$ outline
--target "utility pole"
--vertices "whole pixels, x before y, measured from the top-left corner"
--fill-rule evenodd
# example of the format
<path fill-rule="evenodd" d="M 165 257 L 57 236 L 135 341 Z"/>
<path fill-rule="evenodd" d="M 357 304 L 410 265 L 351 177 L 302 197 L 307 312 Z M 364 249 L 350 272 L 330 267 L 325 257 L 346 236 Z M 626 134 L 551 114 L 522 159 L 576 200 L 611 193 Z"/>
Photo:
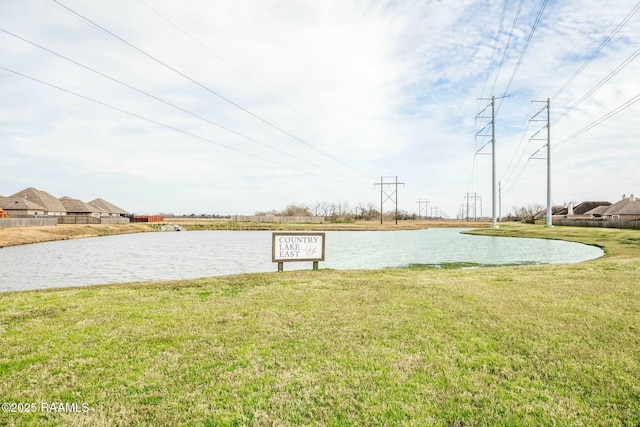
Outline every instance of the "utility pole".
<path fill-rule="evenodd" d="M 501 204 L 502 199 L 501 194 L 501 183 L 499 180 L 498 185 L 498 190 L 499 194 L 498 198 L 499 202 L 499 208 L 498 221 L 500 221 L 502 216 L 501 214 L 501 210 L 502 202 Z"/>
<path fill-rule="evenodd" d="M 495 98 L 493 95 L 491 100 L 492 112 L 492 175 L 492 221 L 491 228 L 498 228 L 496 217 L 496 154 L 495 145 L 496 141 L 495 134 Z"/>
<path fill-rule="evenodd" d="M 474 211 L 474 222 L 477 221 L 477 193 L 474 192 L 474 196 L 473 194 L 474 199 L 474 203 L 473 207 Z"/>
<path fill-rule="evenodd" d="M 547 98 L 547 216 L 546 227 L 548 228 L 552 227 L 551 185 L 551 141 L 550 118 L 550 98 Z"/>
<path fill-rule="evenodd" d="M 466 198 L 466 220 L 468 223 L 469 219 L 469 194 L 467 191 Z"/>
<path fill-rule="evenodd" d="M 482 218 L 482 196 L 477 194 L 476 192 L 472 193 L 467 192 L 465 196 L 466 202 L 467 203 L 463 203 L 463 210 L 466 204 L 466 220 L 470 222 L 470 211 L 472 208 L 473 217 L 473 221 L 478 221 L 478 201 L 480 201 L 480 218 Z M 471 199 L 473 203 L 470 202 L 470 198 Z"/>
<path fill-rule="evenodd" d="M 546 143 L 547 153 L 546 158 L 542 157 L 534 157 L 544 146 L 539 149 L 530 156 L 530 159 L 546 159 L 547 169 L 547 198 L 546 221 L 546 227 L 549 228 L 553 227 L 552 222 L 551 188 L 551 141 L 550 118 L 550 97 L 545 101 L 533 101 L 531 102 L 546 103 L 546 105 L 533 116 L 529 121 L 547 121 L 545 126 L 547 130 Z M 545 140 L 545 138 L 535 138 L 540 133 L 542 129 L 539 129 L 529 140 Z M 536 117 L 546 109 L 547 115 L 546 119 L 537 119 Z"/>
<path fill-rule="evenodd" d="M 428 199 L 422 200 L 423 199 L 419 199 L 417 202 L 419 205 L 419 212 L 418 217 L 419 221 L 421 218 L 422 208 L 422 204 L 426 205 L 425 206 L 424 209 L 425 215 L 425 219 L 427 219 L 428 215 L 428 204 L 430 203 Z"/>
<path fill-rule="evenodd" d="M 384 223 L 383 222 L 383 207 L 385 202 L 392 199 L 395 195 L 395 223 L 397 226 L 398 214 L 398 184 L 404 185 L 404 183 L 400 183 L 397 176 L 381 176 L 381 179 L 379 183 L 374 183 L 374 187 L 380 185 L 381 194 L 380 197 L 380 224 Z M 395 186 L 394 191 L 389 194 L 385 191 L 385 186 Z M 385 182 L 385 178 L 395 178 L 395 182 Z M 386 198 L 383 197 L 386 196 Z"/>
<path fill-rule="evenodd" d="M 495 103 L 496 97 L 492 96 L 490 99 L 484 98 L 478 98 L 482 100 L 490 100 L 491 112 L 490 122 L 491 126 L 491 140 L 492 172 L 492 219 L 491 228 L 498 228 L 497 219 L 497 198 L 496 194 L 497 190 L 496 175 L 496 144 L 495 121 Z M 475 118 L 490 118 L 480 116 L 488 107 L 487 105 Z M 476 136 L 490 136 L 488 135 L 481 135 L 481 132 L 487 127 L 485 126 L 481 131 L 476 134 Z M 483 147 L 478 151 L 482 150 Z M 502 98 L 507 96 L 503 96 Z"/>

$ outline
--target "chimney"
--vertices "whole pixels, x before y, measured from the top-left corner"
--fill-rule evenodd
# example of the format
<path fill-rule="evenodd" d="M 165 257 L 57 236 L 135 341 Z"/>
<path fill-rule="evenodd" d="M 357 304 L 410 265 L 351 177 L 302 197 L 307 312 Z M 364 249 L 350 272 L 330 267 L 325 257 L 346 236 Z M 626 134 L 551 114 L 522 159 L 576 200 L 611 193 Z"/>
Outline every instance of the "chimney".
<path fill-rule="evenodd" d="M 631 194 L 630 196 L 630 200 L 631 202 L 635 202 L 636 200 L 635 196 L 633 195 L 635 194 Z"/>
<path fill-rule="evenodd" d="M 574 215 L 573 208 L 574 207 L 572 202 L 571 201 L 568 205 L 567 210 L 567 215 Z"/>

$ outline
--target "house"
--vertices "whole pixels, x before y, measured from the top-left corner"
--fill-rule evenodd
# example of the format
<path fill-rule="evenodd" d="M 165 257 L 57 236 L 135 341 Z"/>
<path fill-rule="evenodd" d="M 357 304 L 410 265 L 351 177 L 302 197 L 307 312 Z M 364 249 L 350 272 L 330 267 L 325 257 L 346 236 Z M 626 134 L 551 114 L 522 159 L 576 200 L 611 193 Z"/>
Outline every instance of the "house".
<path fill-rule="evenodd" d="M 44 216 L 46 209 L 42 206 L 28 199 L 20 197 L 4 197 L 0 199 L 0 208 L 6 212 L 12 218 L 18 218 Z"/>
<path fill-rule="evenodd" d="M 64 206 L 67 211 L 67 215 L 92 216 L 90 217 L 101 218 L 101 212 L 99 209 L 80 200 L 66 196 L 59 199 Z"/>
<path fill-rule="evenodd" d="M 551 213 L 552 211 L 552 217 L 556 216 L 565 215 L 566 213 L 566 207 L 562 206 L 552 206 Z M 541 210 L 537 212 L 533 215 L 533 221 L 537 221 L 546 218 L 546 214 L 547 214 L 546 208 L 543 210 Z"/>
<path fill-rule="evenodd" d="M 570 217 L 573 215 L 584 215 L 588 212 L 595 209 L 602 207 L 606 208 L 612 204 L 607 201 L 586 201 L 573 206 L 573 203 L 569 203 L 566 214 Z"/>
<path fill-rule="evenodd" d="M 600 216 L 605 219 L 622 220 L 633 220 L 640 219 L 640 199 L 636 198 L 632 193 L 628 198 L 624 194 L 621 200 L 613 204 L 600 212 Z"/>
<path fill-rule="evenodd" d="M 10 198 L 20 198 L 25 199 L 30 202 L 39 205 L 40 209 L 44 211 L 43 215 L 48 216 L 55 216 L 66 215 L 67 213 L 66 209 L 59 199 L 46 192 L 30 187 L 12 195 Z"/>
<path fill-rule="evenodd" d="M 585 212 L 584 216 L 590 218 L 600 218 L 602 217 L 602 213 L 606 210 L 612 205 L 610 204 L 608 205 L 604 205 L 598 206 L 586 212 Z"/>
<path fill-rule="evenodd" d="M 560 219 L 564 218 L 569 219 L 590 219 L 594 217 L 593 212 L 598 212 L 609 207 L 612 203 L 605 201 L 586 201 L 575 205 L 571 202 L 566 206 L 552 206 L 552 216 Z M 546 218 L 546 209 L 534 213 L 534 221 Z"/>
<path fill-rule="evenodd" d="M 574 206 L 573 203 L 569 203 L 566 209 L 563 213 L 564 217 L 568 219 L 591 219 L 596 216 L 587 212 L 599 212 L 605 209 L 611 205 L 611 203 L 606 201 L 585 201 Z"/>
<path fill-rule="evenodd" d="M 88 202 L 88 204 L 98 209 L 102 216 L 124 216 L 128 214 L 128 212 L 114 205 L 107 201 L 100 198 Z"/>

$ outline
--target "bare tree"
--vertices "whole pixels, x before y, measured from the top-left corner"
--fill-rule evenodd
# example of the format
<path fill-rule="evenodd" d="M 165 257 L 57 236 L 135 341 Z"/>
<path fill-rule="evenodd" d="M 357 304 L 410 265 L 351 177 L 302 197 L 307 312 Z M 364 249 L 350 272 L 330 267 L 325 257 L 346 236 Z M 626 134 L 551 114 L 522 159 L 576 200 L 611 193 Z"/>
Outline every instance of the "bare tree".
<path fill-rule="evenodd" d="M 523 219 L 530 218 L 534 216 L 538 212 L 544 209 L 546 207 L 539 203 L 530 203 L 529 205 L 523 206 L 519 208 L 516 206 L 513 207 L 516 217 Z"/>
<path fill-rule="evenodd" d="M 311 216 L 311 212 L 307 206 L 303 205 L 295 204 L 295 203 L 287 206 L 281 213 L 282 216 Z"/>

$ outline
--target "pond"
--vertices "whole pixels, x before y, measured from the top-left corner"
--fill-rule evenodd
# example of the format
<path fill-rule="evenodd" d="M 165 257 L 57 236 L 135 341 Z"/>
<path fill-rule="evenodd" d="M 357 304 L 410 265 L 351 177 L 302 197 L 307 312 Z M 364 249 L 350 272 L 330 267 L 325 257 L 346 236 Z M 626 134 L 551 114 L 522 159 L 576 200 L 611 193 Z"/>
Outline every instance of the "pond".
<path fill-rule="evenodd" d="M 277 265 L 271 262 L 271 231 L 192 231 L 188 232 L 142 233 L 51 242 L 11 247 L 0 249 L 0 291 L 22 290 L 137 281 L 183 279 L 244 273 L 277 271 Z M 601 248 L 580 244 L 554 240 L 476 236 L 461 234 L 462 229 L 441 229 L 401 231 L 326 231 L 326 260 L 320 263 L 320 268 L 341 269 L 374 269 L 405 266 L 411 264 L 441 264 L 463 262 L 483 264 L 560 263 L 575 263 L 603 256 Z M 285 263 L 285 270 L 311 269 L 311 262 Z"/>

